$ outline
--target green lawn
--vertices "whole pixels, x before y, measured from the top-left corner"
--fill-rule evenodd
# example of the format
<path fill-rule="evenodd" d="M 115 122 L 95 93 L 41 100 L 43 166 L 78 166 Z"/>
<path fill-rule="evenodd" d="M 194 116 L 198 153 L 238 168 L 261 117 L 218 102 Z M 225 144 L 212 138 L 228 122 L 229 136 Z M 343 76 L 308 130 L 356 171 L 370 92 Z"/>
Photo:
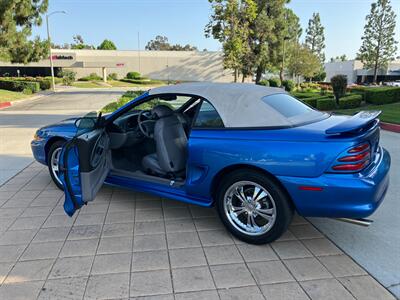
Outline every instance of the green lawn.
<path fill-rule="evenodd" d="M 360 111 L 365 110 L 379 110 L 383 111 L 379 118 L 382 122 L 400 124 L 400 102 L 396 102 L 398 103 L 394 103 L 382 105 L 368 105 L 353 109 L 335 110 L 336 114 L 337 113 L 352 115 Z"/>
<path fill-rule="evenodd" d="M 155 81 L 154 82 L 150 81 L 149 82 L 143 81 L 143 83 L 135 83 L 125 82 L 117 80 L 110 80 L 106 82 L 114 87 L 151 87 L 164 85 L 164 83 L 163 82 Z"/>
<path fill-rule="evenodd" d="M 72 84 L 72 86 L 80 88 L 105 88 L 108 87 L 99 82 L 91 81 L 77 81 Z"/>
<path fill-rule="evenodd" d="M 26 95 L 20 92 L 17 92 L 5 90 L 0 89 L 0 103 L 5 102 L 9 102 L 22 99 L 29 97 L 30 97 L 30 95 Z"/>

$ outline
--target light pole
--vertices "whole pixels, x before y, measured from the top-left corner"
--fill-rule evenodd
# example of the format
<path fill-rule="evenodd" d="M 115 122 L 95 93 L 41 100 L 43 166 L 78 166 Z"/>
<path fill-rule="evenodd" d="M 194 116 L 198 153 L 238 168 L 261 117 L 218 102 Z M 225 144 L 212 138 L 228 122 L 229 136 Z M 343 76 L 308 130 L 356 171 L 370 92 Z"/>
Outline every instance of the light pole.
<path fill-rule="evenodd" d="M 49 27 L 49 20 L 48 20 L 51 15 L 58 13 L 66 14 L 66 12 L 64 11 L 55 11 L 51 13 L 46 15 L 46 20 L 47 32 L 49 48 L 50 63 L 52 80 L 52 88 L 54 93 L 56 91 L 55 87 L 54 70 L 53 62 L 51 45 L 51 41 Z"/>

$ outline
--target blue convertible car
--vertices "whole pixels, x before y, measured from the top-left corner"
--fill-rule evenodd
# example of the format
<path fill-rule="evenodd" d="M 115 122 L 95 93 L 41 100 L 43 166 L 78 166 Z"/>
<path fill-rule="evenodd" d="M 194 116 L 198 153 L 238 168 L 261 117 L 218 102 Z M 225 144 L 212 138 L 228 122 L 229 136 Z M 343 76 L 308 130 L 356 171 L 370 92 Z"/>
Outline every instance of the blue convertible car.
<path fill-rule="evenodd" d="M 155 88 L 150 90 L 109 115 L 89 115 L 82 118 L 71 119 L 39 129 L 31 145 L 36 160 L 47 165 L 56 184 L 65 191 L 65 212 L 71 216 L 82 206 L 94 200 L 103 182 L 207 207 L 215 205 L 224 224 L 236 237 L 248 242 L 259 244 L 273 241 L 284 233 L 291 221 L 294 211 L 303 216 L 339 218 L 356 221 L 371 215 L 383 201 L 389 182 L 390 155 L 379 144 L 379 112 L 361 112 L 353 116 L 337 116 L 317 111 L 292 97 L 281 89 L 264 87 L 250 84 L 188 83 Z"/>

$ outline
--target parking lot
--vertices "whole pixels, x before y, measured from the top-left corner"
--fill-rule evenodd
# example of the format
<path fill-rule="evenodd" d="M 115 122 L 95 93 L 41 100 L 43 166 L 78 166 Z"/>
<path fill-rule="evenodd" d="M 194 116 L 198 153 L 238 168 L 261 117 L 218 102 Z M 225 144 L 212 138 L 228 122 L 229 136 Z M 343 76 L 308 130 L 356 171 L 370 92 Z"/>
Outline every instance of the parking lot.
<path fill-rule="evenodd" d="M 387 274 L 396 279 L 396 240 L 398 236 L 393 215 L 399 209 L 396 199 L 396 188 L 392 187 L 377 217 L 375 231 L 326 220 L 312 220 L 324 233 L 302 218 L 296 216 L 288 232 L 278 241 L 270 245 L 256 246 L 243 243 L 232 237 L 220 223 L 214 209 L 206 209 L 117 188 L 104 187 L 94 202 L 82 209 L 71 219 L 63 211 L 63 194 L 52 183 L 46 167 L 33 161 L 29 151 L 29 141 L 36 128 L 68 116 L 99 108 L 119 95 L 119 91 L 105 91 L 88 93 L 73 91 L 47 97 L 0 112 L 0 129 L 2 146 L 0 153 L 1 171 L 5 182 L 0 188 L 0 299 L 124 299 L 149 296 L 161 299 L 396 299 L 373 277 L 383 272 L 374 273 L 377 266 L 393 263 Z M 391 142 L 396 152 L 398 136 L 383 133 L 383 143 Z M 361 253 L 381 251 L 381 256 L 361 256 Z M 398 170 L 398 158 L 392 170 Z M 366 271 L 364 263 L 372 260 Z M 12 149 L 23 149 L 19 155 Z M 363 264 L 364 268 L 357 264 L 355 260 Z"/>

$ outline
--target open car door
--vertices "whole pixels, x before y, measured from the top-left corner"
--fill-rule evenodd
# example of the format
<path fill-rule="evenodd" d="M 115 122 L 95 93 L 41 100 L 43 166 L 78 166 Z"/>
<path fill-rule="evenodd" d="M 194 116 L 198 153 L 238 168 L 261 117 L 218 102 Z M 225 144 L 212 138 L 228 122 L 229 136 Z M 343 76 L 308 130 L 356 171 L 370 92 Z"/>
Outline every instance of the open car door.
<path fill-rule="evenodd" d="M 85 117 L 77 120 L 77 133 L 72 139 L 65 144 L 62 150 L 59 163 L 60 167 L 60 178 L 63 184 L 65 196 L 64 209 L 67 214 L 71 216 L 85 204 L 94 200 L 95 196 L 102 186 L 106 177 L 110 170 L 109 137 L 103 126 L 98 126 L 101 115 L 98 118 L 94 117 Z"/>

